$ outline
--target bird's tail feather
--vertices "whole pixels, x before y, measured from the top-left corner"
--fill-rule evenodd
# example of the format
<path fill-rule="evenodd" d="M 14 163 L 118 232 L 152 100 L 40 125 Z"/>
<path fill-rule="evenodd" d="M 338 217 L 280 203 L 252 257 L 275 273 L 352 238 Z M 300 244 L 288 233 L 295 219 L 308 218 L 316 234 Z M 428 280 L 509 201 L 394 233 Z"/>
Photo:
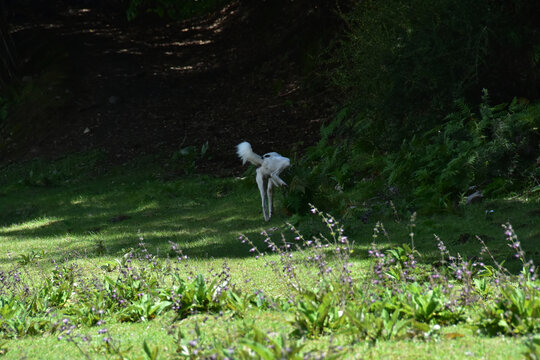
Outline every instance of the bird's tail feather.
<path fill-rule="evenodd" d="M 251 143 L 245 142 L 243 142 L 238 145 L 237 146 L 237 153 L 244 165 L 247 161 L 255 165 L 262 165 L 263 159 L 258 154 L 254 153 L 250 144 Z"/>

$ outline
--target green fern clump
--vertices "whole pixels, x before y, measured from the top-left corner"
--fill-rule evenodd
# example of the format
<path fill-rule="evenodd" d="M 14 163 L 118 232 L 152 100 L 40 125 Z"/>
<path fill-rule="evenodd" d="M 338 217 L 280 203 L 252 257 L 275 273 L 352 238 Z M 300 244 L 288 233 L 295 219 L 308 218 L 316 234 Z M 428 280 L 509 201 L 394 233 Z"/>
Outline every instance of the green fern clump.
<path fill-rule="evenodd" d="M 521 98 L 510 103 L 492 106 L 516 95 L 537 100 L 539 95 L 535 80 L 538 76 L 537 22 L 533 14 L 537 13 L 538 5 L 530 2 L 505 3 L 456 1 L 395 0 L 386 2 L 367 0 L 351 4 L 342 15 L 346 33 L 331 49 L 329 78 L 343 97 L 342 110 L 333 122 L 323 127 L 321 140 L 305 159 L 306 175 L 302 175 L 311 190 L 321 186 L 324 191 L 316 191 L 313 198 L 334 188 L 363 192 L 360 203 L 370 198 L 370 206 L 375 207 L 390 200 L 399 207 L 451 208 L 471 192 L 471 186 L 476 186 L 486 196 L 498 196 L 525 188 L 538 189 L 539 172 L 537 167 L 539 106 Z M 494 98 L 492 103 L 486 93 L 479 99 L 483 87 L 489 88 Z M 343 206 L 347 201 L 329 202 Z"/>
<path fill-rule="evenodd" d="M 383 200 L 394 197 L 394 202 L 428 210 L 449 209 L 460 203 L 472 188 L 480 189 L 486 197 L 495 197 L 538 186 L 539 169 L 537 157 L 540 152 L 540 103 L 529 104 L 526 100 L 516 98 L 509 104 L 490 105 L 488 93 L 485 89 L 483 99 L 476 112 L 462 100 L 456 102 L 455 111 L 444 117 L 441 123 L 403 141 L 400 147 L 393 151 L 375 150 L 376 144 L 367 143 L 352 136 L 349 110 L 345 109 L 337 117 L 335 121 L 321 130 L 321 141 L 309 150 L 292 171 L 292 178 L 284 205 L 290 212 L 299 213 L 306 210 L 307 203 L 315 203 L 321 208 L 345 211 L 355 201 L 350 196 Z M 395 189 L 391 195 L 388 189 Z"/>
<path fill-rule="evenodd" d="M 347 107 L 339 113 L 334 121 L 321 128 L 321 140 L 314 146 L 308 149 L 303 157 L 294 161 L 295 166 L 288 171 L 290 178 L 289 185 L 285 199 L 284 204 L 289 212 L 298 214 L 306 213 L 309 208 L 308 204 L 315 204 L 319 209 L 343 212 L 353 202 L 350 191 L 359 192 L 355 197 L 370 197 L 379 190 L 381 184 L 377 176 L 382 170 L 384 166 L 383 157 L 375 152 L 369 152 L 368 148 L 372 145 L 358 142 L 349 128 L 355 124 L 349 119 L 351 115 Z"/>
<path fill-rule="evenodd" d="M 485 189 L 485 195 L 497 195 L 514 190 L 528 181 L 534 181 L 538 167 L 535 157 L 539 152 L 540 104 L 529 105 L 522 103 L 515 99 L 509 104 L 501 104 L 493 107 L 488 104 L 487 90 L 478 115 L 461 102 L 458 111 L 446 117 L 444 124 L 435 127 L 421 135 L 403 143 L 399 151 L 389 156 L 384 174 L 390 184 L 413 189 L 409 195 L 424 205 L 448 207 L 456 204 L 465 193 L 473 186 Z"/>
<path fill-rule="evenodd" d="M 451 111 L 455 98 L 464 98 L 471 103 L 477 103 L 479 91 L 485 87 L 490 89 L 498 103 L 517 95 L 533 99 L 539 98 L 537 83 L 539 58 L 537 16 L 539 8 L 535 2 L 519 1 L 514 4 L 484 0 L 472 2 L 463 0 L 411 1 L 396 0 L 390 1 L 366 0 L 354 3 L 343 16 L 346 27 L 344 38 L 333 48 L 330 77 L 337 89 L 341 91 L 345 106 L 355 110 L 348 118 L 354 123 L 349 129 L 355 136 L 372 142 L 376 148 L 392 152 L 404 140 L 440 124 L 440 118 Z"/>

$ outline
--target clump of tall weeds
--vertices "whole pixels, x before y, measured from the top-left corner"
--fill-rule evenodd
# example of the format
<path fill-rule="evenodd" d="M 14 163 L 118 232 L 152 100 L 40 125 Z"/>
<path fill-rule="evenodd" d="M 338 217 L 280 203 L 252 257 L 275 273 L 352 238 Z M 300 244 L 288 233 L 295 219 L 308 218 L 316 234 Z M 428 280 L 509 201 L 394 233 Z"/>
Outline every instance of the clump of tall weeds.
<path fill-rule="evenodd" d="M 288 225 L 293 235 L 289 238 L 282 234 L 280 241 L 276 243 L 266 231 L 261 232 L 268 249 L 261 251 L 245 236 L 240 236 L 241 242 L 250 244 L 250 252 L 263 261 L 289 288 L 288 296 L 294 316 L 291 322 L 295 329 L 291 335 L 316 337 L 331 333 L 343 332 L 359 340 L 373 340 L 418 337 L 429 338 L 437 335 L 442 326 L 467 322 L 483 333 L 513 335 L 532 334 L 538 331 L 540 323 L 540 286 L 536 276 L 537 270 L 532 261 L 525 261 L 525 254 L 511 225 L 503 225 L 509 247 L 515 251 L 515 257 L 521 260 L 523 267 L 519 274 L 513 275 L 491 255 L 484 243 L 480 254 L 474 258 L 466 258 L 458 254 L 451 254 L 442 240 L 435 235 L 435 243 L 441 256 L 437 264 L 426 264 L 414 246 L 415 213 L 410 219 L 408 242 L 383 251 L 377 243 L 379 236 L 390 237 L 380 221 L 374 227 L 369 255 L 373 259 L 367 272 L 355 271 L 353 258 L 354 244 L 347 237 L 343 228 L 335 218 L 311 206 L 311 213 L 318 215 L 328 230 L 328 235 L 320 235 L 307 239 L 292 225 Z M 279 261 L 268 255 L 273 253 L 279 255 Z"/>
<path fill-rule="evenodd" d="M 312 206 L 310 212 L 319 218 L 326 232 L 308 238 L 292 225 L 276 240 L 271 230 L 262 230 L 266 249 L 260 249 L 243 234 L 240 241 L 249 245 L 249 251 L 285 285 L 287 290 L 282 296 L 269 297 L 255 287 L 248 294 L 240 291 L 226 261 L 220 268 L 201 273 L 177 245 L 172 243 L 168 258 L 162 259 L 150 253 L 140 234 L 138 247 L 128 251 L 114 263 L 102 266 L 103 272 L 89 276 L 73 264 L 59 263 L 39 281 L 32 281 L 26 270 L 40 259 L 16 263 L 14 268 L 0 271 L 0 337 L 12 338 L 49 333 L 74 344 L 85 358 L 91 358 L 95 351 L 123 358 L 132 350 L 110 334 L 107 325 L 116 322 L 147 322 L 167 313 L 172 314 L 171 333 L 176 340 L 178 358 L 292 358 L 341 357 L 348 346 L 359 341 L 374 341 L 409 338 L 438 339 L 443 327 L 454 324 L 467 324 L 488 335 L 532 335 L 540 332 L 540 285 L 535 264 L 528 259 L 512 226 L 505 223 L 503 229 L 508 246 L 522 265 L 520 273 L 512 273 L 494 256 L 479 237 L 482 248 L 477 257 L 469 258 L 451 252 L 438 236 L 433 239 L 441 258 L 429 265 L 414 245 L 415 214 L 409 222 L 409 239 L 404 243 L 384 250 L 379 243 L 381 237 L 388 243 L 390 236 L 381 222 L 375 224 L 367 256 L 371 259 L 368 269 L 358 266 L 354 241 L 348 238 L 342 225 L 336 218 Z M 283 330 L 278 333 L 267 333 L 252 318 L 265 311 L 283 313 Z M 306 339 L 340 336 L 342 343 L 317 352 L 307 350 Z M 225 323 L 227 336 L 217 339 L 199 327 L 211 318 Z M 176 323 L 188 318 L 197 319 L 192 333 Z M 160 348 L 143 343 L 143 349 L 149 358 L 156 358 Z M 98 347 L 91 348 L 88 328 L 102 338 Z M 227 319 L 241 319 L 242 325 L 233 325 Z"/>

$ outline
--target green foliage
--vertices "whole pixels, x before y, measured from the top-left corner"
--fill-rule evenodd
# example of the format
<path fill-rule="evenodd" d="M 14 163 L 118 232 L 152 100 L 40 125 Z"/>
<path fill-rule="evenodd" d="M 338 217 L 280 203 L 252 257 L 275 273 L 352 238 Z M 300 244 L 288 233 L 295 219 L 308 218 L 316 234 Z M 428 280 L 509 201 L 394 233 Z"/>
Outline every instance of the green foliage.
<path fill-rule="evenodd" d="M 159 347 L 152 347 L 151 349 L 150 344 L 149 346 L 146 340 L 145 340 L 143 344 L 143 349 L 149 360 L 157 360 L 158 358 L 159 351 Z"/>
<path fill-rule="evenodd" d="M 69 301 L 73 294 L 75 279 L 75 267 L 62 266 L 62 268 L 58 267 L 53 270 L 51 278 L 46 280 L 41 289 L 38 293 L 41 298 L 47 300 L 46 303 L 50 306 L 57 308 L 61 308 Z"/>
<path fill-rule="evenodd" d="M 526 350 L 523 355 L 524 355 L 525 359 L 530 360 L 539 360 L 540 358 L 540 336 L 531 336 L 524 342 L 526 347 Z"/>
<path fill-rule="evenodd" d="M 402 244 L 401 246 L 397 246 L 390 249 L 385 252 L 395 264 L 399 264 L 401 266 L 405 265 L 406 262 L 413 260 L 415 256 L 420 256 L 420 253 L 418 251 L 414 250 L 407 244 Z"/>
<path fill-rule="evenodd" d="M 528 280 L 519 284 L 507 284 L 500 288 L 500 296 L 493 302 L 488 304 L 485 309 L 479 320 L 479 328 L 483 331 L 492 335 L 499 334 L 515 335 L 534 334 L 540 332 L 540 282 L 536 281 Z"/>
<path fill-rule="evenodd" d="M 351 112 L 344 108 L 337 116 L 334 121 L 321 128 L 321 140 L 314 146 L 308 149 L 303 157 L 294 161 L 295 166 L 288 170 L 291 178 L 284 202 L 286 208 L 291 212 L 298 214 L 303 214 L 309 209 L 308 204 L 314 204 L 319 208 L 326 211 L 336 211 L 345 209 L 351 202 L 350 193 L 345 197 L 343 190 L 350 189 L 360 182 L 362 186 L 356 187 L 363 197 L 369 197 L 379 190 L 379 183 L 373 178 L 382 170 L 384 163 L 381 157 L 365 151 L 363 144 L 354 142 L 346 137 L 342 137 L 344 129 L 348 128 L 350 121 L 346 120 Z"/>
<path fill-rule="evenodd" d="M 268 298 L 261 294 L 254 293 L 250 295 L 246 295 L 235 291 L 227 291 L 226 296 L 224 300 L 226 304 L 226 308 L 232 310 L 235 315 L 240 317 L 244 317 L 248 310 L 254 307 L 261 310 L 268 309 L 272 306 L 271 305 Z"/>
<path fill-rule="evenodd" d="M 240 327 L 232 333 L 226 333 L 223 337 L 219 338 L 211 337 L 202 331 L 198 324 L 195 325 L 195 339 L 190 339 L 186 332 L 179 328 L 177 332 L 177 353 L 181 358 L 190 359 L 226 359 L 230 358 L 239 359 L 266 359 L 270 360 L 277 359 L 305 359 L 301 352 L 306 344 L 300 340 L 291 339 L 284 334 L 269 333 L 256 326 L 253 320 L 248 321 L 244 320 Z"/>
<path fill-rule="evenodd" d="M 539 96 L 536 80 L 540 76 L 538 65 L 538 33 L 534 18 L 540 7 L 526 0 L 513 4 L 483 0 L 475 2 L 443 0 L 381 1 L 370 0 L 351 3 L 350 11 L 343 15 L 347 28 L 347 35 L 333 50 L 331 79 L 344 96 L 343 108 L 332 122 L 322 127 L 320 142 L 310 150 L 297 166 L 295 184 L 289 191 L 288 208 L 292 211 L 301 211 L 301 204 L 310 200 L 325 209 L 346 212 L 352 203 L 361 203 L 367 199 L 382 201 L 393 198 L 398 208 L 422 208 L 427 211 L 454 207 L 473 185 L 482 190 L 485 196 L 500 196 L 526 187 L 536 188 L 539 177 L 535 154 L 539 151 L 539 105 L 528 100 Z M 492 106 L 485 92 L 476 115 L 467 104 L 478 104 L 482 88 L 489 88 L 497 103 L 518 96 L 511 104 Z M 339 190 L 355 188 L 359 197 L 351 201 L 340 196 Z"/>
<path fill-rule="evenodd" d="M 332 288 L 323 291 L 313 292 L 304 292 L 300 294 L 300 298 L 295 308 L 295 318 L 294 322 L 296 329 L 294 333 L 297 336 L 301 336 L 306 335 L 310 337 L 318 337 L 326 332 L 334 330 L 340 327 L 344 322 L 345 318 L 340 305 L 340 301 L 337 297 Z"/>
<path fill-rule="evenodd" d="M 263 246 L 279 247 L 280 253 L 260 255 L 258 259 L 234 259 L 235 274 L 243 279 L 216 277 L 205 259 L 186 260 L 177 258 L 178 252 L 159 247 L 158 227 L 163 218 L 151 223 L 151 243 L 162 257 L 151 255 L 141 246 L 136 250 L 122 251 L 116 262 L 109 257 L 117 253 L 106 231 L 100 233 L 110 251 L 104 257 L 96 257 L 94 234 L 85 244 L 90 253 L 81 259 L 64 253 L 57 259 L 47 222 L 41 221 L 7 221 L 1 233 L 24 232 L 17 240 L 31 239 L 26 246 L 11 253 L 0 274 L 0 337 L 7 339 L 11 355 L 21 357 L 17 349 L 31 343 L 45 353 L 45 348 L 79 348 L 90 357 L 129 358 L 246 358 L 345 358 L 352 353 L 371 358 L 388 356 L 388 346 L 430 348 L 470 348 L 471 341 L 480 344 L 478 348 L 497 342 L 498 338 L 482 337 L 468 330 L 471 325 L 491 335 L 500 333 L 530 336 L 538 331 L 533 297 L 538 298 L 534 267 L 520 256 L 512 265 L 522 265 L 524 271 L 518 275 L 503 271 L 497 265 L 473 265 L 482 254 L 457 269 L 446 255 L 435 264 L 430 261 L 436 256 L 418 240 L 413 246 L 394 244 L 381 225 L 377 224 L 381 249 L 373 259 L 365 259 L 368 236 L 344 234 L 343 224 L 328 214 L 312 209 L 318 215 L 307 230 L 316 236 L 306 238 L 294 228 L 285 228 L 282 242 L 275 244 L 270 241 L 279 237 L 275 228 Z M 218 191 L 224 180 L 192 179 L 160 184 L 153 188 L 137 187 L 137 192 L 166 208 L 167 215 L 173 208 L 165 200 L 173 195 L 175 203 L 187 191 L 186 201 L 195 199 L 203 217 L 217 203 L 205 204 L 195 194 Z M 446 238 L 455 239 L 466 229 L 451 216 L 450 220 L 438 222 L 438 217 L 417 223 L 418 234 L 436 232 L 456 222 L 457 232 L 449 232 Z M 536 214 L 534 204 L 512 213 L 509 202 L 493 202 L 496 216 L 518 218 Z M 228 250 L 219 249 L 221 256 L 242 256 L 243 250 L 230 252 L 239 247 L 221 240 L 236 236 L 217 227 L 224 235 L 217 243 L 226 245 Z M 33 201 L 41 193 L 66 192 L 67 184 L 60 189 L 19 185 L 17 189 L 28 190 Z M 102 195 L 99 187 L 88 191 L 79 183 L 67 199 L 89 198 L 90 191 Z M 507 259 L 506 246 L 492 238 L 489 243 L 495 258 Z M 191 222 L 182 222 L 182 228 L 190 228 L 189 238 L 180 242 L 191 246 L 199 236 Z M 70 229 L 70 243 L 81 244 L 79 234 L 91 226 Z M 37 207 L 38 211 L 55 220 L 72 211 L 71 206 L 59 214 Z M 114 192 L 113 182 L 125 188 L 128 180 L 108 177 L 104 181 Z M 89 333 L 102 333 L 104 327 L 111 329 L 102 339 L 81 340 Z M 511 248 L 518 251 L 518 239 L 506 225 Z M 491 327 L 499 327 L 501 318 L 510 324 L 510 330 L 486 331 Z M 182 330 L 183 334 L 174 346 L 171 327 Z M 404 228 L 402 239 L 417 229 L 410 225 L 395 224 Z M 513 286 L 523 291 L 523 296 L 511 291 L 503 295 L 506 286 Z M 220 222 L 232 210 L 226 206 L 216 218 Z M 122 223 L 120 238 L 125 238 L 131 224 Z M 517 337 L 509 339 L 508 352 L 516 351 L 510 347 L 523 340 Z M 257 223 L 243 220 L 243 229 L 257 228 Z M 266 285 L 271 297 L 253 290 Z M 459 247 L 465 259 L 478 255 Z M 61 335 L 68 343 L 49 346 Z M 459 279 L 455 271 L 462 269 L 471 274 Z M 145 208 L 146 203 L 137 198 L 134 208 Z M 91 201 L 85 200 L 89 213 L 96 214 Z M 133 221 L 142 233 L 148 233 L 140 221 Z M 84 264 L 90 257 L 88 268 L 74 267 L 70 263 Z M 523 288 L 524 280 L 530 281 L 536 290 Z M 245 273 L 261 278 L 244 282 Z M 430 222 L 437 222 L 438 228 L 425 230 Z M 186 212 L 191 219 L 195 210 L 191 206 Z M 106 206 L 121 200 L 107 198 Z M 534 234 L 536 226 L 523 224 Z M 249 296 L 236 290 L 249 288 Z M 536 348 L 530 347 L 528 354 L 533 357 Z M 170 223 L 176 223 L 181 216 L 174 216 Z M 38 242 L 43 237 L 50 248 Z M 275 273 L 270 270 L 271 262 L 275 262 Z M 19 191 L 15 200 L 25 199 Z M 135 217 L 135 211 L 121 211 Z M 255 197 L 253 210 L 260 205 Z M 9 200 L 8 194 L 2 194 L 2 200 Z M 195 251 L 198 245 L 183 250 Z M 355 251 L 342 253 L 344 247 Z M 129 235 L 126 244 L 133 244 Z M 413 338 L 423 341 L 402 341 Z M 50 265 L 49 258 L 58 260 Z M 285 281 L 296 276 L 297 281 Z M 522 241 L 527 249 L 530 242 Z"/>
<path fill-rule="evenodd" d="M 218 312 L 225 306 L 225 299 L 227 295 L 223 288 L 224 285 L 219 283 L 219 277 L 208 283 L 201 274 L 198 274 L 192 282 L 187 282 L 177 275 L 173 275 L 175 284 L 169 289 L 162 290 L 160 296 L 173 304 L 172 308 L 177 312 L 179 320 L 193 314 L 201 312 Z"/>
<path fill-rule="evenodd" d="M 96 174 L 98 166 L 104 157 L 103 153 L 98 151 L 95 151 L 83 154 L 75 154 L 53 162 L 49 162 L 41 159 L 36 159 L 24 164 L 14 164 L 4 167 L 0 174 L 0 184 L 11 184 L 15 183 L 39 187 L 55 186 L 62 184 L 72 183 Z"/>
<path fill-rule="evenodd" d="M 370 312 L 367 307 L 359 306 L 349 306 L 345 312 L 350 323 L 349 331 L 352 336 L 362 341 L 367 340 L 373 342 L 380 340 L 387 340 L 404 338 L 408 329 L 412 323 L 410 319 L 404 319 L 401 315 L 401 311 L 397 310 L 392 312 L 386 309 L 382 309 L 379 313 Z"/>
<path fill-rule="evenodd" d="M 289 205 L 294 201 L 301 203 L 311 198 L 323 206 L 335 209 L 345 209 L 348 204 L 335 188 L 354 187 L 362 198 L 381 198 L 381 195 L 402 198 L 398 202 L 428 211 L 455 207 L 473 187 L 481 189 L 485 197 L 495 197 L 538 185 L 539 169 L 536 157 L 540 150 L 540 104 L 531 104 L 515 99 L 509 104 L 490 105 L 488 93 L 484 90 L 483 101 L 477 114 L 462 101 L 455 103 L 458 110 L 446 116 L 444 122 L 429 129 L 420 129 L 419 133 L 403 141 L 401 146 L 381 157 L 365 155 L 371 145 L 345 141 L 335 145 L 332 141 L 332 130 L 336 143 L 348 125 L 342 126 L 341 114 L 334 122 L 335 126 L 324 127 L 322 140 L 309 152 L 296 171 L 302 175 L 295 175 L 286 201 Z M 291 206 L 290 211 L 297 211 L 300 207 Z M 297 184 L 302 183 L 300 195 Z M 387 189 L 396 189 L 393 194 Z"/>
<path fill-rule="evenodd" d="M 479 186 L 486 189 L 484 195 L 491 196 L 503 194 L 533 179 L 536 173 L 535 155 L 539 149 L 540 104 L 526 106 L 515 100 L 509 105 L 503 104 L 492 107 L 487 104 L 487 92 L 485 92 L 485 101 L 480 107 L 479 117 L 461 103 L 461 110 L 446 117 L 445 123 L 430 130 L 422 135 L 403 142 L 400 150 L 388 156 L 388 162 L 384 172 L 389 184 L 405 189 L 411 189 L 410 200 L 414 200 L 419 205 L 438 207 L 450 207 L 459 201 L 459 196 L 466 193 L 471 186 Z"/>
<path fill-rule="evenodd" d="M 429 324 L 435 323 L 440 324 L 456 323 L 461 318 L 461 314 L 450 309 L 446 305 L 450 303 L 448 297 L 443 294 L 444 289 L 440 286 L 429 289 L 417 283 L 413 283 L 406 286 L 402 293 L 407 294 L 401 307 L 405 312 L 411 316 L 417 321 Z"/>
<path fill-rule="evenodd" d="M 356 136 L 376 142 L 378 147 L 390 151 L 401 143 L 403 139 L 438 125 L 438 119 L 451 109 L 454 99 L 466 96 L 469 101 L 474 101 L 480 89 L 486 87 L 496 91 L 500 101 L 515 96 L 538 96 L 533 84 L 539 73 L 534 58 L 529 55 L 537 52 L 538 35 L 535 31 L 534 13 L 538 11 L 538 6 L 522 0 L 515 6 L 483 0 L 474 2 L 445 0 L 431 1 L 422 0 L 406 1 L 396 0 L 383 2 L 372 0 L 356 3 L 344 17 L 348 27 L 348 35 L 335 52 L 335 60 L 339 65 L 333 75 L 335 83 L 343 90 L 349 104 L 356 111 L 350 115 L 354 122 L 350 136 Z M 520 69 L 512 68 L 517 53 L 524 55 L 519 59 Z M 536 74 L 527 79 L 522 73 Z"/>
<path fill-rule="evenodd" d="M 207 140 L 206 143 L 201 146 L 200 150 L 195 146 L 189 146 L 181 148 L 172 155 L 171 160 L 174 166 L 182 169 L 186 175 L 194 174 L 197 168 L 197 162 L 201 161 L 206 155 L 209 146 Z"/>
<path fill-rule="evenodd" d="M 44 251 L 38 252 L 34 251 L 36 250 L 32 250 L 27 254 L 23 254 L 19 255 L 19 259 L 18 261 L 20 265 L 25 266 L 23 265 L 28 265 L 36 262 L 36 261 L 44 256 Z"/>
<path fill-rule="evenodd" d="M 128 321 L 132 322 L 137 321 L 148 321 L 154 318 L 170 308 L 173 302 L 158 300 L 147 294 L 141 294 L 138 299 L 134 300 L 128 306 L 121 310 L 118 315 L 119 321 Z"/>
<path fill-rule="evenodd" d="M 494 288 L 492 284 L 491 285 L 492 279 L 486 276 L 482 276 L 480 273 L 480 277 L 474 278 L 473 280 L 475 287 L 475 288 L 478 293 L 483 299 L 487 299 L 489 296 L 493 294 Z"/>
<path fill-rule="evenodd" d="M 126 360 L 130 358 L 129 356 L 132 346 L 125 346 L 118 340 L 111 337 L 107 337 L 98 345 L 93 347 L 93 352 L 104 355 L 108 358 L 112 358 L 117 359 Z M 78 347 L 80 352 L 85 355 L 87 359 L 90 359 L 89 353 L 83 349 L 77 343 L 73 338 L 67 338 Z"/>
<path fill-rule="evenodd" d="M 246 334 L 239 342 L 240 347 L 235 354 L 240 359 L 252 359 L 254 354 L 259 358 L 264 360 L 283 359 L 290 359 L 297 360 L 304 359 L 300 352 L 304 345 L 298 341 L 290 341 L 285 334 L 281 334 L 273 338 L 253 325 L 251 331 Z"/>
<path fill-rule="evenodd" d="M 304 358 L 309 354 L 304 351 L 305 341 L 297 337 L 317 338 L 330 334 L 343 334 L 360 341 L 394 340 L 419 337 L 427 340 L 438 337 L 441 326 L 462 322 L 465 318 L 452 304 L 451 288 L 441 284 L 409 282 L 389 276 L 389 282 L 373 287 L 361 282 L 356 284 L 357 289 L 344 299 L 340 294 L 346 293 L 338 288 L 347 285 L 337 282 L 323 290 L 299 292 L 292 305 L 279 308 L 295 330 L 291 333 L 267 333 L 246 317 L 244 327 L 222 338 L 208 337 L 196 326 L 196 340 L 191 339 L 179 329 L 177 354 L 182 358 L 232 357 L 240 359 L 257 358 L 268 359 L 281 358 Z M 105 291 L 96 292 L 86 286 L 79 288 L 76 284 L 82 280 L 73 266 L 56 267 L 49 278 L 34 289 L 26 290 L 18 296 L 0 296 L 0 332 L 4 338 L 18 337 L 60 331 L 70 323 L 67 316 L 77 324 L 92 326 L 114 317 L 120 321 L 150 321 L 160 314 L 173 309 L 181 319 L 203 312 L 215 312 L 231 308 L 233 316 L 243 317 L 250 311 L 263 312 L 269 309 L 267 298 L 260 296 L 243 296 L 239 293 L 222 289 L 217 278 L 209 284 L 201 274 L 190 281 L 185 281 L 173 272 L 168 272 L 172 268 L 143 260 L 135 261 L 134 252 L 130 250 L 111 271 L 119 271 L 116 282 L 106 276 L 99 287 Z M 540 293 L 530 263 L 526 263 L 522 274 L 526 281 L 520 284 L 512 283 L 513 278 L 501 277 L 500 296 L 494 300 L 488 299 L 482 311 L 475 314 L 473 323 L 486 333 L 494 335 L 500 333 L 515 335 L 533 334 L 539 331 Z M 404 269 L 410 266 L 411 254 L 419 255 L 405 245 L 387 250 L 389 262 Z M 130 349 L 111 337 L 92 351 L 123 357 L 128 356 Z M 145 341 L 141 344 L 147 357 L 155 358 L 161 349 L 157 346 L 151 347 Z M 66 335 L 86 355 L 83 345 L 67 329 Z M 340 349 L 327 354 L 331 358 L 340 358 L 343 354 Z M 162 271 L 171 278 L 151 275 L 155 271 Z M 531 346 L 526 354 L 533 356 L 537 348 Z M 144 271 L 144 266 L 150 266 L 153 271 Z M 475 275 L 486 278 L 481 270 Z M 64 319 L 61 327 L 56 319 Z M 463 282 L 460 287 L 467 287 L 469 283 Z M 335 223 L 326 218 L 328 225 Z M 365 279 L 371 282 L 371 274 Z M 49 316 L 53 308 L 55 316 Z M 499 276 L 492 271 L 490 276 Z M 124 301 L 118 306 L 119 298 Z"/>

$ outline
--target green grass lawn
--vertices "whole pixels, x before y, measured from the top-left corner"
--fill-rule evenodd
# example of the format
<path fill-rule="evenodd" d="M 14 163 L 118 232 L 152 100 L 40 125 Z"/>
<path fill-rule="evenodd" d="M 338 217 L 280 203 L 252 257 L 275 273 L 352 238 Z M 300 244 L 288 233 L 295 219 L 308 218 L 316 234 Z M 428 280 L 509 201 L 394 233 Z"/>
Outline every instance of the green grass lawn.
<path fill-rule="evenodd" d="M 289 240 L 295 237 L 286 223 L 291 220 L 280 206 L 281 194 L 276 196 L 276 214 L 268 224 L 263 221 L 258 192 L 253 179 L 194 176 L 185 177 L 173 176 L 144 162 L 101 170 L 99 154 L 85 154 L 52 163 L 38 162 L 3 169 L 0 178 L 0 267 L 4 275 L 13 269 L 37 285 L 49 278 L 57 265 L 77 264 L 82 279 L 111 277 L 117 272 L 112 270 L 129 250 L 144 242 L 146 250 L 161 263 L 174 262 L 178 254 L 171 251 L 171 243 L 177 244 L 188 257 L 189 270 L 209 277 L 227 263 L 233 284 L 246 295 L 260 289 L 271 298 L 287 299 L 292 289 L 264 263 L 281 261 L 277 253 L 258 259 L 249 251 L 252 245 L 240 243 L 239 236 L 244 234 L 262 251 L 268 246 L 260 232 L 265 229 L 277 243 L 283 233 Z M 112 309 L 104 319 L 108 331 L 105 335 L 96 333 L 103 327 L 78 323 L 72 332 L 92 339 L 78 343 L 82 351 L 71 341 L 58 340 L 59 330 L 38 331 L 34 334 L 14 335 L 3 329 L 4 341 L 0 347 L 4 358 L 68 359 L 77 358 L 150 358 L 143 350 L 143 342 L 158 350 L 158 358 L 197 358 L 197 354 L 182 355 L 182 347 L 189 349 L 189 341 L 195 340 L 209 348 L 218 339 L 224 348 L 237 346 L 236 339 L 251 339 L 255 326 L 274 339 L 284 334 L 290 347 L 297 343 L 302 343 L 301 354 L 353 359 L 367 358 L 440 359 L 503 359 L 523 358 L 525 336 L 482 336 L 466 321 L 445 325 L 433 336 L 397 336 L 387 340 L 361 341 L 349 333 L 328 329 L 315 336 L 293 336 L 294 312 L 285 305 L 263 310 L 250 306 L 241 313 L 226 309 L 199 313 L 178 319 L 172 311 L 165 311 L 153 319 L 121 320 Z M 476 235 L 483 240 L 496 260 L 515 273 L 523 266 L 508 246 L 501 224 L 511 222 L 528 257 L 539 260 L 540 208 L 538 199 L 517 198 L 493 200 L 460 209 L 451 214 L 424 215 L 420 210 L 411 228 L 409 215 L 372 217 L 366 224 L 350 215 L 344 219 L 334 214 L 345 228 L 345 233 L 354 245 L 350 259 L 353 279 L 365 278 L 372 271 L 373 259 L 368 256 L 376 223 L 381 220 L 388 235 L 378 234 L 376 241 L 382 251 L 413 241 L 418 254 L 417 263 L 428 271 L 441 257 L 434 234 L 438 235 L 452 254 L 459 254 L 465 259 L 478 257 L 481 247 Z M 296 227 L 308 238 L 325 231 L 325 226 L 315 214 L 292 218 Z M 3 287 L 0 315 L 7 316 L 6 298 L 10 290 Z M 106 346 L 103 337 L 111 337 L 112 348 Z M 47 314 L 53 314 L 58 308 L 50 305 Z M 330 264 L 338 264 L 337 260 L 329 257 Z M 178 328 L 184 332 L 182 340 L 178 335 Z"/>

